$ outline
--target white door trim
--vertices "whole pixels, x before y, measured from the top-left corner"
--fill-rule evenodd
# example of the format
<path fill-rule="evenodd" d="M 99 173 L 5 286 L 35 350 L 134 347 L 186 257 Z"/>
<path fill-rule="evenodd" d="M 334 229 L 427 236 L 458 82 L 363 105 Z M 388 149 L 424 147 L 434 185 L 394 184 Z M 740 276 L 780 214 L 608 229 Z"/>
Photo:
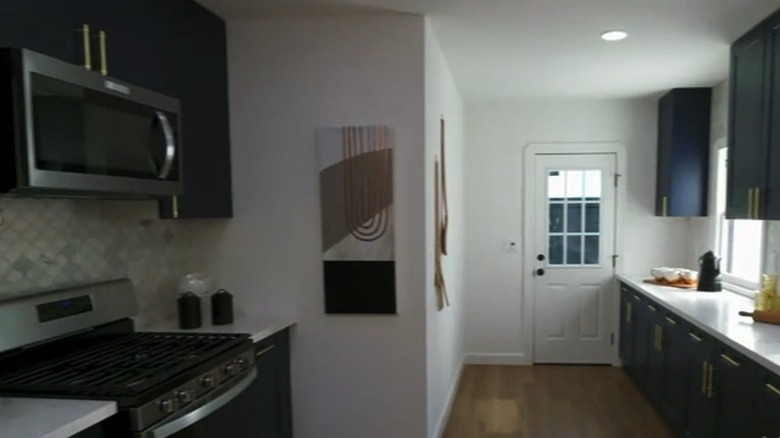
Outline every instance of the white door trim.
<path fill-rule="evenodd" d="M 523 217 L 526 218 L 535 213 L 535 156 L 539 154 L 615 154 L 617 159 L 617 172 L 620 176 L 616 192 L 615 216 L 615 254 L 621 255 L 617 259 L 615 273 L 622 273 L 623 238 L 620 232 L 623 228 L 624 213 L 626 202 L 627 149 L 623 144 L 615 142 L 570 142 L 566 143 L 528 143 L 524 151 L 522 168 L 524 172 L 523 187 Z M 522 269 L 523 281 L 522 302 L 523 352 L 527 364 L 534 364 L 534 293 L 532 272 L 534 268 L 534 241 L 532 237 L 535 232 L 532 221 L 523 220 Z M 619 311 L 617 287 L 613 287 L 614 310 L 610 320 L 610 327 L 615 335 L 612 364 L 620 365 L 618 353 Z"/>

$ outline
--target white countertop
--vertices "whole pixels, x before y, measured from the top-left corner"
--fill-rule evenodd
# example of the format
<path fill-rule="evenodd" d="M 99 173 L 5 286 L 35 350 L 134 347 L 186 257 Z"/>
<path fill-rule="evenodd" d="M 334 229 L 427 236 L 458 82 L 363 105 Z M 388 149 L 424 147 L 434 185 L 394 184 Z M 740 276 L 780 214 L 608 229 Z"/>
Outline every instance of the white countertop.
<path fill-rule="evenodd" d="M 106 401 L 72 400 L 24 398 L 0 398 L 0 438 L 67 438 L 96 424 L 113 415 L 117 412 L 116 402 Z"/>
<path fill-rule="evenodd" d="M 236 317 L 233 324 L 215 326 L 210 324 L 205 317 L 203 327 L 195 329 L 180 329 L 178 326 L 178 321 L 171 321 L 159 324 L 137 327 L 137 331 L 176 332 L 215 333 L 227 333 L 250 334 L 252 338 L 253 342 L 258 342 L 270 336 L 294 325 L 295 321 L 290 318 L 275 316 L 258 316 L 242 315 Z"/>
<path fill-rule="evenodd" d="M 753 322 L 751 318 L 739 316 L 738 311 L 754 311 L 754 300 L 728 291 L 712 293 L 691 291 L 643 283 L 643 279 L 648 277 L 618 275 L 618 279 L 647 296 L 653 299 L 697 327 L 776 374 L 780 374 L 780 326 Z"/>

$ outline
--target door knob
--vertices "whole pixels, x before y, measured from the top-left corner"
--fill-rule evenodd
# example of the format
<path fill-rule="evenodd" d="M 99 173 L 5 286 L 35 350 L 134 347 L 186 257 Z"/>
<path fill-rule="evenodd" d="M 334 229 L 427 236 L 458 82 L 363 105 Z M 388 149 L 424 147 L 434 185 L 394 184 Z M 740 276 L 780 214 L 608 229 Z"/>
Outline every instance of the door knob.
<path fill-rule="evenodd" d="M 536 270 L 536 275 L 539 276 L 544 276 L 545 272 L 545 270 L 541 268 L 540 268 Z"/>
<path fill-rule="evenodd" d="M 543 254 L 538 254 L 537 256 L 537 260 L 540 261 L 544 261 L 545 259 L 545 255 Z"/>

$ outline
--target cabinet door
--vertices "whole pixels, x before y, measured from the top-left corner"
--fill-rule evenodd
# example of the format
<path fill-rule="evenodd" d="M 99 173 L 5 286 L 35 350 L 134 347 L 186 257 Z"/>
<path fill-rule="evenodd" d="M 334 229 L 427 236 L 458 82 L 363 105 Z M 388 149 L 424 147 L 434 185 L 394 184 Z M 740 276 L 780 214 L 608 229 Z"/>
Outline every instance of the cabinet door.
<path fill-rule="evenodd" d="M 715 369 L 713 379 L 715 397 L 718 401 L 717 428 L 717 437 L 722 438 L 728 438 L 740 436 L 755 436 L 752 427 L 754 420 L 754 404 L 760 382 L 757 378 L 758 372 L 747 359 L 729 350 L 724 348 L 715 362 Z"/>
<path fill-rule="evenodd" d="M 780 412 L 780 377 L 767 375 L 762 380 L 762 386 L 757 399 L 756 408 L 757 406 L 756 436 L 760 437 L 771 438 L 780 437 L 780 415 L 777 414 Z"/>
<path fill-rule="evenodd" d="M 18 47 L 25 48 L 72 63 L 84 65 L 84 45 L 80 29 L 83 24 L 91 24 L 96 19 L 96 0 L 23 0 L 21 1 L 5 1 L 0 4 L 0 47 Z M 93 66 L 95 57 L 92 52 Z"/>
<path fill-rule="evenodd" d="M 763 25 L 746 35 L 732 46 L 731 65 L 730 120 L 728 162 L 727 217 L 734 219 L 741 218 L 753 218 L 752 195 L 756 189 L 763 189 L 763 170 L 766 162 L 765 131 L 766 126 L 765 113 L 766 106 L 765 91 L 766 42 Z"/>
<path fill-rule="evenodd" d="M 232 197 L 227 73 L 226 30 L 224 21 L 191 0 L 167 0 L 161 3 L 159 20 L 170 24 L 159 38 L 160 50 L 165 54 L 160 60 L 162 68 L 173 73 L 174 82 L 164 85 L 166 92 L 180 99 L 182 127 L 184 191 L 183 196 L 161 202 L 161 216 L 167 218 L 232 218 Z"/>
<path fill-rule="evenodd" d="M 711 341 L 702 334 L 692 330 L 688 334 L 688 341 L 687 345 L 688 355 L 687 365 L 689 378 L 688 387 L 688 413 L 685 425 L 686 436 L 693 438 L 715 438 L 717 406 L 713 398 L 715 396 L 714 389 L 710 384 L 714 364 L 713 357 L 713 347 Z"/>
<path fill-rule="evenodd" d="M 635 333 L 634 301 L 632 297 L 632 291 L 625 285 L 621 284 L 621 312 L 620 329 L 619 354 L 623 365 L 629 373 L 633 373 L 633 349 Z"/>
<path fill-rule="evenodd" d="M 658 124 L 658 143 L 657 172 L 656 179 L 657 183 L 656 192 L 656 216 L 664 217 L 669 215 L 669 210 L 672 193 L 671 181 L 672 177 L 671 173 L 672 149 L 673 138 L 672 131 L 674 123 L 674 94 L 668 93 L 659 101 Z"/>
<path fill-rule="evenodd" d="M 780 13 L 775 15 L 767 22 L 769 62 L 769 90 L 771 90 L 770 101 L 770 115 L 769 130 L 768 163 L 769 169 L 780 169 Z M 770 220 L 780 220 L 780 174 L 775 171 L 769 171 L 766 177 L 766 194 L 760 194 L 763 211 L 762 218 Z"/>
<path fill-rule="evenodd" d="M 165 2 L 154 0 L 100 0 L 99 17 L 96 22 L 95 37 L 101 29 L 106 34 L 106 67 L 110 76 L 139 86 L 176 97 L 166 92 L 163 86 L 174 73 L 166 69 L 161 61 L 162 29 L 172 24 L 165 22 L 160 10 Z M 100 70 L 99 38 L 97 44 L 96 70 Z"/>
<path fill-rule="evenodd" d="M 664 392 L 662 407 L 667 417 L 676 430 L 682 429 L 687 416 L 689 375 L 688 365 L 689 357 L 687 346 L 689 329 L 676 315 L 669 314 L 664 316 L 662 323 L 662 336 L 660 342 L 664 357 L 664 374 L 661 386 Z"/>
<path fill-rule="evenodd" d="M 646 300 L 639 298 L 637 294 L 633 294 L 632 298 L 636 304 L 635 315 L 635 340 L 633 350 L 633 356 L 634 376 L 636 381 L 643 390 L 647 391 L 649 387 L 650 357 L 650 352 L 653 342 L 652 318 Z"/>
<path fill-rule="evenodd" d="M 292 438 L 292 422 L 290 372 L 289 332 L 285 330 L 255 345 L 258 375 L 256 384 L 257 388 L 256 412 L 258 423 L 262 425 L 262 437 L 275 438 Z"/>
<path fill-rule="evenodd" d="M 647 391 L 653 403 L 657 405 L 662 403 L 664 394 L 663 388 L 665 369 L 663 346 L 663 327 L 661 323 L 662 313 L 660 309 L 656 304 L 651 303 L 646 306 L 649 312 L 650 338 L 648 344 L 648 355 L 647 378 L 648 386 Z"/>

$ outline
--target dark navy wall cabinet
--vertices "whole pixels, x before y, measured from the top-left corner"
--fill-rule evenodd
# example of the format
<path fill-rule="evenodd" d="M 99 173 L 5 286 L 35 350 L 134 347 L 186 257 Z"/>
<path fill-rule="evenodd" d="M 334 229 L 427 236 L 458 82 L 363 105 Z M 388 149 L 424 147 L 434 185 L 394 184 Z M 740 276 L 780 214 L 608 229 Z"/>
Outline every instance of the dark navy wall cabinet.
<path fill-rule="evenodd" d="M 712 92 L 711 88 L 682 88 L 672 90 L 659 100 L 659 109 L 656 216 L 698 217 L 707 215 L 710 154 L 710 120 Z"/>
<path fill-rule="evenodd" d="M 226 30 L 224 21 L 192 0 L 10 0 L 0 3 L 0 47 L 22 47 L 83 66 L 86 49 L 81 28 L 86 23 L 90 29 L 89 46 L 92 70 L 100 71 L 102 66 L 100 31 L 105 33 L 106 68 L 109 76 L 180 99 L 181 106 L 184 192 L 180 197 L 163 200 L 160 205 L 160 215 L 164 218 L 232 218 L 232 197 L 227 77 Z"/>

